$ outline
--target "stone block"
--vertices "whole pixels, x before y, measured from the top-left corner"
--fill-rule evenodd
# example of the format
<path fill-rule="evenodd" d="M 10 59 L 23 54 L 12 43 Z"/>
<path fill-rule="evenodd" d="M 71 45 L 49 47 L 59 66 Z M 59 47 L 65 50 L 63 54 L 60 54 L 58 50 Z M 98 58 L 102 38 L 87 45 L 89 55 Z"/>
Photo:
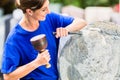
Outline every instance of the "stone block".
<path fill-rule="evenodd" d="M 114 12 L 113 13 L 111 17 L 111 21 L 115 23 L 120 25 L 120 13 Z"/>
<path fill-rule="evenodd" d="M 69 5 L 67 6 L 62 7 L 61 12 L 62 14 L 66 14 L 70 16 L 82 18 L 84 19 L 84 9 L 76 7 L 76 6 Z"/>
<path fill-rule="evenodd" d="M 60 42 L 60 47 L 58 61 L 58 67 L 60 75 L 60 79 L 63 80 L 120 80 L 120 26 L 116 24 L 109 22 L 102 21 L 98 21 L 87 25 L 84 29 L 77 33 L 82 33 L 82 35 L 70 35 L 66 37 L 63 37 Z M 62 43 L 63 42 L 65 43 Z"/>
<path fill-rule="evenodd" d="M 88 7 L 86 8 L 85 9 L 85 20 L 89 23 L 97 21 L 110 21 L 111 15 L 113 11 L 111 7 Z"/>

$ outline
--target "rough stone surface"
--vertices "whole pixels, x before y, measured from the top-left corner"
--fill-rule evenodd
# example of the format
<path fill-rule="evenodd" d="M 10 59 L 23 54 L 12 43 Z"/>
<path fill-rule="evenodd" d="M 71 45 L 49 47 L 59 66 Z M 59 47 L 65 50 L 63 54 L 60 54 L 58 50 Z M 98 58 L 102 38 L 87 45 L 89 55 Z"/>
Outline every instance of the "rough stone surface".
<path fill-rule="evenodd" d="M 86 28 L 85 28 L 78 33 L 82 33 L 82 35 L 71 35 L 67 37 L 62 38 L 60 46 L 58 63 L 60 75 L 61 80 L 120 80 L 120 26 L 113 23 L 100 21 L 99 22 L 95 22 L 87 25 Z"/>

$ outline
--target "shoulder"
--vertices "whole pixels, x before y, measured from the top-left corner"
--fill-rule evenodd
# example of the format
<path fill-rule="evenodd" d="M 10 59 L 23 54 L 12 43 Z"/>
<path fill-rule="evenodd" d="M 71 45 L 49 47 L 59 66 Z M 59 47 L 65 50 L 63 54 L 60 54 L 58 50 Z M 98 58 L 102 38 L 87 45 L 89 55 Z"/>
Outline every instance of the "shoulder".
<path fill-rule="evenodd" d="M 61 14 L 59 13 L 53 12 L 51 12 L 47 15 L 50 16 L 61 16 Z"/>
<path fill-rule="evenodd" d="M 71 16 L 67 16 L 60 13 L 51 12 L 51 14 L 50 12 L 47 16 L 47 19 L 51 19 L 55 21 L 60 21 L 65 20 L 63 21 L 68 20 L 73 20 L 75 19 Z"/>
<path fill-rule="evenodd" d="M 17 24 L 9 33 L 6 40 L 7 43 L 12 42 L 18 41 L 20 39 L 18 33 L 19 33 L 19 29 L 17 29 L 21 26 Z"/>
<path fill-rule="evenodd" d="M 47 17 L 48 18 L 53 19 L 57 19 L 61 17 L 62 15 L 58 13 L 52 12 L 48 14 Z"/>

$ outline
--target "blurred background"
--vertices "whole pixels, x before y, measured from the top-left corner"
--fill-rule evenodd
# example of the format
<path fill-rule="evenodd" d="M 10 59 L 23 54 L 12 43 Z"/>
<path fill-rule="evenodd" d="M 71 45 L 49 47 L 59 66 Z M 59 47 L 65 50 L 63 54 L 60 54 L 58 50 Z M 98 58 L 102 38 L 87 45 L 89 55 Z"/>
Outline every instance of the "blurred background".
<path fill-rule="evenodd" d="M 51 3 L 59 3 L 63 5 L 61 6 L 72 5 L 73 5 L 84 9 L 89 6 L 107 6 L 108 8 L 108 6 L 111 7 L 112 7 L 119 3 L 119 0 L 95 0 L 97 1 L 93 0 L 50 0 Z M 6 14 L 12 13 L 15 8 L 14 3 L 15 0 L 1 0 L 0 3 L 0 8 L 2 8 L 4 12 L 3 11 L 4 16 Z"/>
<path fill-rule="evenodd" d="M 77 17 L 85 19 L 88 23 L 91 23 L 95 21 L 108 21 L 118 24 L 120 24 L 120 5 L 119 0 L 50 0 L 50 10 L 55 12 L 58 13 L 69 16 Z M 19 21 L 23 14 L 21 10 L 15 8 L 14 1 L 16 0 L 0 0 L 0 46 L 1 44 L 0 49 L 0 61 L 1 63 L 1 58 L 3 50 L 3 45 L 6 38 L 8 34 L 12 27 L 14 27 L 17 22 Z M 0 74 L 0 76 L 2 76 L 2 74 Z M 2 77 L 0 79 L 1 80 L 2 80 Z"/>

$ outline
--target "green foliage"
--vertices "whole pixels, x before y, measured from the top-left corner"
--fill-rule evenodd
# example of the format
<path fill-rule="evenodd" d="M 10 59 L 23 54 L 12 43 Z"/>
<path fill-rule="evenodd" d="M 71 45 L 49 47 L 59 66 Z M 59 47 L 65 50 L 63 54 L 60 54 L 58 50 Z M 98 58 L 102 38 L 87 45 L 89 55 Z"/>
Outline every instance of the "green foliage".
<path fill-rule="evenodd" d="M 119 0 L 88 0 L 84 3 L 88 6 L 111 6 L 119 2 L 117 1 Z M 111 3 L 111 1 L 112 1 L 112 2 Z"/>
<path fill-rule="evenodd" d="M 50 2 L 55 3 L 61 3 L 65 6 L 66 5 L 74 5 L 79 7 L 84 8 L 88 6 L 112 6 L 120 2 L 118 1 L 120 0 L 50 0 Z M 0 9 L 2 7 L 4 10 L 4 14 L 7 14 L 12 12 L 13 10 L 14 8 L 15 10 L 14 1 L 16 0 L 0 0 Z"/>
<path fill-rule="evenodd" d="M 108 5 L 107 2 L 108 4 L 108 0 L 98 0 L 92 1 L 94 0 L 89 0 L 85 3 L 89 6 L 100 6 L 104 5 L 102 6 Z"/>
<path fill-rule="evenodd" d="M 64 5 L 73 5 L 84 8 L 88 6 L 112 6 L 120 2 L 118 1 L 120 0 L 50 0 L 50 2 L 57 3 L 62 3 Z"/>
<path fill-rule="evenodd" d="M 49 0 L 50 2 L 55 3 L 61 3 L 63 1 L 61 0 Z"/>

